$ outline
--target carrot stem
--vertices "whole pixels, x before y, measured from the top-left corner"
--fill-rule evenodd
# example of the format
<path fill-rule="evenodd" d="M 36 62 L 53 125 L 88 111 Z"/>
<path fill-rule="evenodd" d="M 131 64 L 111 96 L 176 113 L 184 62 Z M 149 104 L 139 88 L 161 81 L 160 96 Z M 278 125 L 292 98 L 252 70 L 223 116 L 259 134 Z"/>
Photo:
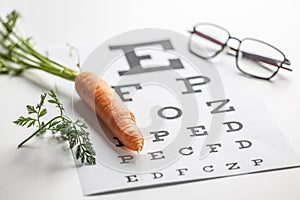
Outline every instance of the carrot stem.
<path fill-rule="evenodd" d="M 67 120 L 62 116 L 58 116 L 56 117 L 55 117 L 46 123 L 45 125 L 41 127 L 37 130 L 31 135 L 19 144 L 17 148 L 18 148 L 22 147 L 25 143 L 36 135 L 43 129 L 45 128 L 51 123 L 57 119 L 62 118 L 60 119 Z"/>

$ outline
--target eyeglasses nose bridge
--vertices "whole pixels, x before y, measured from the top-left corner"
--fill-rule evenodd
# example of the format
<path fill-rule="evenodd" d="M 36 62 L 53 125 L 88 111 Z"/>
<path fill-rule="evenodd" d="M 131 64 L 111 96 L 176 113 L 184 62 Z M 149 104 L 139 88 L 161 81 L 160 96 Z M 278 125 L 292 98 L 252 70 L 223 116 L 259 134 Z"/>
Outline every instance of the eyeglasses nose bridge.
<path fill-rule="evenodd" d="M 231 37 L 231 35 L 228 40 L 226 45 L 229 52 L 228 53 L 233 55 L 237 55 L 238 49 L 241 43 L 241 40 L 235 37 Z M 231 42 L 229 41 L 237 41 L 237 46 L 235 47 L 229 43 Z"/>

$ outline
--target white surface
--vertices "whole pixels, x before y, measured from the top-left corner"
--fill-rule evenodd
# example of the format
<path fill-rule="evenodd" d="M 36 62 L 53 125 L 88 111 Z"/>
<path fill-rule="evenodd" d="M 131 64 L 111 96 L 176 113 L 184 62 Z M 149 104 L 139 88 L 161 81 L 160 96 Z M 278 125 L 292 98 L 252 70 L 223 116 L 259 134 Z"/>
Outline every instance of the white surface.
<path fill-rule="evenodd" d="M 241 38 L 249 36 L 261 39 L 273 44 L 281 49 L 291 61 L 294 71 L 290 73 L 284 73 L 272 82 L 261 81 L 245 78 L 238 78 L 240 83 L 257 91 L 265 102 L 279 125 L 295 150 L 300 155 L 299 139 L 300 97 L 299 43 L 300 27 L 298 8 L 300 8 L 299 1 L 250 1 L 246 2 L 236 1 L 164 1 L 114 1 L 55 1 L 43 2 L 35 0 L 23 2 L 15 0 L 7 1 L 1 0 L 0 15 L 8 13 L 12 9 L 18 9 L 24 16 L 19 27 L 29 35 L 33 35 L 36 42 L 41 48 L 50 45 L 69 43 L 76 44 L 94 43 L 99 44 L 113 35 L 137 28 L 154 27 L 170 29 L 183 33 L 194 24 L 201 21 L 209 21 L 220 25 L 228 29 L 233 35 Z M 30 81 L 22 77 L 18 78 L 0 77 L 1 92 L 0 119 L 1 132 L 0 161 L 0 199 L 126 199 L 161 199 L 165 198 L 180 199 L 184 198 L 197 199 L 299 199 L 300 169 L 290 170 L 207 181 L 174 186 L 128 192 L 124 193 L 89 197 L 83 197 L 78 177 L 72 158 L 68 151 L 62 151 L 63 147 L 54 145 L 49 142 L 36 140 L 29 146 L 18 151 L 15 146 L 28 135 L 22 129 L 10 123 L 21 113 L 25 113 L 25 104 L 35 103 L 42 89 L 32 82 L 38 81 L 46 88 L 53 86 L 53 78 Z M 226 73 L 236 73 L 233 59 L 222 57 L 216 61 L 222 66 L 221 61 L 227 62 L 226 69 L 221 69 Z"/>

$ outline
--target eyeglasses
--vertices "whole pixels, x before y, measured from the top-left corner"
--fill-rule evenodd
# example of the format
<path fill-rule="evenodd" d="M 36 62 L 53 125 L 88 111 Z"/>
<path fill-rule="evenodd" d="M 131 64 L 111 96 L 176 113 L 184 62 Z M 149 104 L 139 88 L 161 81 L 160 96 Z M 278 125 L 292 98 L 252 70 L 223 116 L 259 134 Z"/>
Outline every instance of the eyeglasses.
<path fill-rule="evenodd" d="M 290 65 L 290 62 L 280 50 L 269 44 L 259 40 L 250 38 L 246 38 L 242 40 L 232 37 L 228 31 L 220 26 L 208 23 L 200 23 L 193 27 L 189 41 L 189 50 L 194 54 L 204 59 L 209 59 L 214 57 L 221 53 L 227 45 L 229 48 L 229 52 L 226 52 L 230 55 L 235 56 L 236 60 L 236 65 L 239 70 L 243 73 L 249 76 L 262 79 L 269 80 L 277 74 L 280 69 L 291 71 L 293 70 L 284 66 L 285 65 Z M 237 40 L 239 44 L 237 48 L 229 47 L 227 42 L 231 39 Z"/>

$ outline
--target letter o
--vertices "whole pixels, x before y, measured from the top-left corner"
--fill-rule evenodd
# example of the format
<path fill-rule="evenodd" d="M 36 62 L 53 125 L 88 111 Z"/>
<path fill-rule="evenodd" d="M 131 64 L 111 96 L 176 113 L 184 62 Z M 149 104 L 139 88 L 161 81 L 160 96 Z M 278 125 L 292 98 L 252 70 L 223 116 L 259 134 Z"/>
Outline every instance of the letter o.
<path fill-rule="evenodd" d="M 158 110 L 158 114 L 161 118 L 166 119 L 174 119 L 179 118 L 182 114 L 182 113 L 181 109 L 180 109 L 176 107 L 168 106 L 169 107 L 164 107 Z M 176 111 L 176 114 L 172 116 L 166 116 L 164 113 L 165 110 L 172 110 Z"/>

